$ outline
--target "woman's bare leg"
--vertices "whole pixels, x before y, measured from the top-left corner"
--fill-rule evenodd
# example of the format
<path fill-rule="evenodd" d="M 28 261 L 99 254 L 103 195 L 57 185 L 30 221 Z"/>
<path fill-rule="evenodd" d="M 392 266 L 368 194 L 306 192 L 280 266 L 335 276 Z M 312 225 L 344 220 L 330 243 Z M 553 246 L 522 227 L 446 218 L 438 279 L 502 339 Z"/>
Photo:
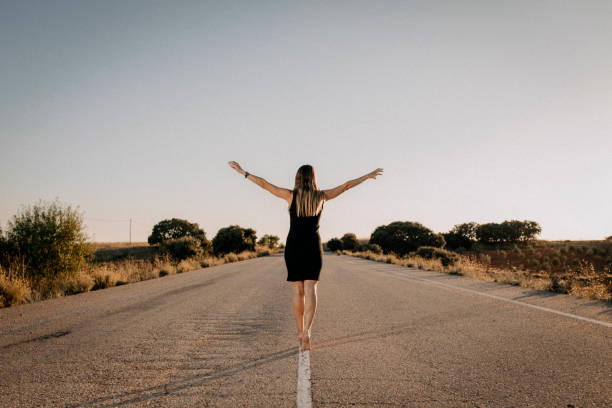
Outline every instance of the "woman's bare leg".
<path fill-rule="evenodd" d="M 304 323 L 303 346 L 303 350 L 310 350 L 311 348 L 310 338 L 311 330 L 316 310 L 317 302 L 317 287 L 318 281 L 314 280 L 304 280 L 304 297 L 305 301 L 304 316 L 305 323 Z"/>
<path fill-rule="evenodd" d="M 300 346 L 301 346 L 304 329 L 304 309 L 305 305 L 304 294 L 305 296 L 304 287 L 304 281 L 297 281 L 295 282 L 291 282 L 293 289 L 293 310 L 296 320 L 298 328 L 298 337 Z"/>

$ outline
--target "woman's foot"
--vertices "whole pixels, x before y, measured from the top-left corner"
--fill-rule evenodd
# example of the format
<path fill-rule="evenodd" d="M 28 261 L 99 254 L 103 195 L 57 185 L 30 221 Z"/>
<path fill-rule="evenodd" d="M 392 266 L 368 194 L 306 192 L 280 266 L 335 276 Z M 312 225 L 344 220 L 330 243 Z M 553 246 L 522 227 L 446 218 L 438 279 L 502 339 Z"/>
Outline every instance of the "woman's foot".
<path fill-rule="evenodd" d="M 305 350 L 311 350 L 311 343 L 310 334 L 305 332 L 302 338 L 302 349 Z"/>
<path fill-rule="evenodd" d="M 298 333 L 299 348 L 300 347 L 302 347 L 303 333 Z"/>

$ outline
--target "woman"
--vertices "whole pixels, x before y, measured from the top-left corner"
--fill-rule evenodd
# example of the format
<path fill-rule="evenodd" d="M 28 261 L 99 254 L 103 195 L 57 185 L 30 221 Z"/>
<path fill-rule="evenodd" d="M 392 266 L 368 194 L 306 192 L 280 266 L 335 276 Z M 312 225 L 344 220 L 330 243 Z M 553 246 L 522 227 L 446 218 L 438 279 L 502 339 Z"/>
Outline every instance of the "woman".
<path fill-rule="evenodd" d="M 311 328 L 316 310 L 317 298 L 317 286 L 322 265 L 322 257 L 323 253 L 321 241 L 318 231 L 319 227 L 319 220 L 324 202 L 337 197 L 342 193 L 370 178 L 374 179 L 382 173 L 383 169 L 379 168 L 361 177 L 346 182 L 332 189 L 326 190 L 320 190 L 317 184 L 315 171 L 311 165 L 303 165 L 298 169 L 295 179 L 295 185 L 293 190 L 278 187 L 261 178 L 243 170 L 237 162 L 230 160 L 229 165 L 235 170 L 274 195 L 287 201 L 290 215 L 290 228 L 286 241 L 284 257 L 288 273 L 287 280 L 293 285 L 293 310 L 298 326 L 298 339 L 302 350 L 311 350 Z"/>

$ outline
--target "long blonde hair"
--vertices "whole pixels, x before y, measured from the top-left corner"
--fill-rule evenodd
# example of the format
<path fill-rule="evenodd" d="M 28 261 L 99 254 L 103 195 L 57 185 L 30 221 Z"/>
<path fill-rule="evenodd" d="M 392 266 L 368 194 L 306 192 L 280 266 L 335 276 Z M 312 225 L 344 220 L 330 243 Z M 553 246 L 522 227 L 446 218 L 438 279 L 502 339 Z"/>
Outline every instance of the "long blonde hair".
<path fill-rule="evenodd" d="M 293 200 L 295 200 L 297 216 L 299 217 L 310 216 L 315 216 L 319 214 L 322 209 L 325 199 L 323 191 L 320 190 L 317 184 L 315 171 L 311 165 L 305 164 L 298 169 L 295 180 L 295 192 Z"/>

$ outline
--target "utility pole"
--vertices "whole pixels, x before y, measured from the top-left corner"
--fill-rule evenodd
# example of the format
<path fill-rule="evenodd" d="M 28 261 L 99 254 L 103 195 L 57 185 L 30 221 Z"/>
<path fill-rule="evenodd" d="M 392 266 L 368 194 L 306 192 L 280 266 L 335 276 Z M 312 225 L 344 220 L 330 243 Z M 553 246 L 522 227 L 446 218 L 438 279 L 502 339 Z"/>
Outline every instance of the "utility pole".
<path fill-rule="evenodd" d="M 131 240 L 132 224 L 132 220 L 130 217 L 129 222 L 129 243 L 131 247 L 132 238 Z"/>

